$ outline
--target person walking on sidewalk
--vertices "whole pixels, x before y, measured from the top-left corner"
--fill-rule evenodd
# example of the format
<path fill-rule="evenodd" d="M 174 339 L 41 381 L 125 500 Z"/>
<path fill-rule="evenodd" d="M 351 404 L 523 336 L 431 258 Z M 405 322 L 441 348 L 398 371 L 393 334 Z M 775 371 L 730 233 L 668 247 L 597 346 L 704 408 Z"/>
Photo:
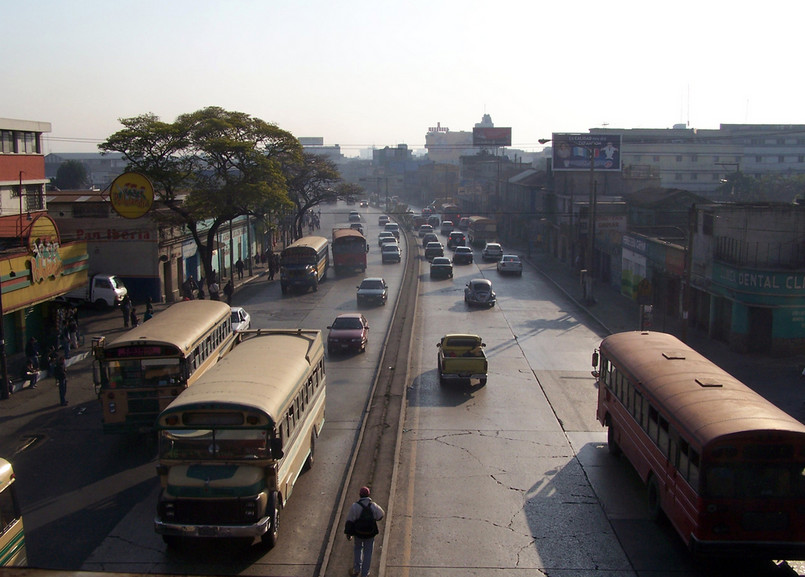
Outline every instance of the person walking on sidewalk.
<path fill-rule="evenodd" d="M 121 311 L 123 316 L 124 324 L 124 328 L 129 328 L 130 319 L 132 307 L 131 301 L 128 295 L 125 295 L 120 305 Z"/>
<path fill-rule="evenodd" d="M 68 402 L 66 398 L 67 382 L 67 370 L 65 357 L 59 356 L 56 362 L 54 373 L 58 387 L 61 406 L 67 406 Z"/>
<path fill-rule="evenodd" d="M 211 300 L 219 301 L 219 285 L 215 282 L 214 278 L 210 284 L 209 283 L 208 289 Z"/>
<path fill-rule="evenodd" d="M 226 297 L 227 303 L 231 306 L 232 302 L 232 298 L 234 291 L 234 286 L 231 277 L 224 288 L 224 293 Z"/>
<path fill-rule="evenodd" d="M 354 538 L 353 561 L 353 566 L 350 572 L 351 576 L 367 577 L 370 572 L 373 550 L 374 538 L 379 532 L 376 522 L 384 518 L 384 510 L 370 499 L 370 489 L 364 485 L 359 492 L 360 499 L 352 504 L 348 513 L 345 526 L 345 532 L 349 541 Z"/>
<path fill-rule="evenodd" d="M 241 279 L 243 278 L 244 269 L 244 265 L 243 261 L 239 258 L 236 262 L 235 265 L 237 270 L 238 278 Z"/>

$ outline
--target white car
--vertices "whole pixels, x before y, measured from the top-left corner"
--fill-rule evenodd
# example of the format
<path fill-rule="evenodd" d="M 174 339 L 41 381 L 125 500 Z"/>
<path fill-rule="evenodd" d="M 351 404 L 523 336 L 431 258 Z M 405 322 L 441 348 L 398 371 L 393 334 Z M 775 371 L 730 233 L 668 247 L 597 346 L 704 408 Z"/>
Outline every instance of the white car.
<path fill-rule="evenodd" d="M 249 329 L 250 327 L 250 315 L 241 307 L 231 307 L 231 323 L 233 332 L 237 332 Z"/>
<path fill-rule="evenodd" d="M 493 260 L 498 261 L 503 255 L 503 251 L 501 245 L 498 243 L 486 243 L 482 251 L 482 259 L 485 261 L 489 260 Z"/>
<path fill-rule="evenodd" d="M 383 263 L 391 262 L 395 262 L 397 263 L 401 262 L 401 251 L 399 245 L 395 243 L 388 242 L 383 244 L 381 248 L 381 257 Z"/>
<path fill-rule="evenodd" d="M 515 255 L 504 254 L 497 263 L 497 269 L 498 273 L 502 274 L 506 273 L 517 274 L 518 276 L 522 276 L 523 266 L 519 256 Z"/>

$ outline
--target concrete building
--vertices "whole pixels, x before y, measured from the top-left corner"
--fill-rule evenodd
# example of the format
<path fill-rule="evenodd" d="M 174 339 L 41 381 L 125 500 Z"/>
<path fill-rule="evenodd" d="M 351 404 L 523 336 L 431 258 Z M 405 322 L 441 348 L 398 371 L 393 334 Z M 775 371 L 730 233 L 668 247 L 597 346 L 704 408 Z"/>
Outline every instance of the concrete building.
<path fill-rule="evenodd" d="M 723 124 L 717 129 L 694 129 L 679 124 L 670 129 L 628 129 L 598 128 L 589 130 L 591 134 L 616 134 L 622 137 L 621 159 L 625 170 L 655 172 L 659 175 L 660 187 L 685 189 L 715 200 L 713 193 L 730 173 L 740 172 L 759 178 L 765 175 L 790 175 L 805 174 L 805 125 L 773 125 Z"/>

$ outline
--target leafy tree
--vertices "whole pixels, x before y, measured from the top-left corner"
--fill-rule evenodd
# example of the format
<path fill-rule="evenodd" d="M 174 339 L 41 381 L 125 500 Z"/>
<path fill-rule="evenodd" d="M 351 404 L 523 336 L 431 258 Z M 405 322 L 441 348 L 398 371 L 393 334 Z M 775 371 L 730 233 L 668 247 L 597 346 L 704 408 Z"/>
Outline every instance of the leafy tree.
<path fill-rule="evenodd" d="M 219 227 L 229 220 L 242 215 L 263 214 L 290 204 L 281 165 L 300 158 L 301 147 L 297 139 L 275 125 L 239 112 L 227 111 L 219 107 L 208 107 L 193 113 L 180 115 L 174 123 L 165 123 L 151 113 L 119 121 L 126 127 L 109 137 L 99 148 L 106 152 L 120 152 L 128 162 L 128 169 L 137 171 L 148 177 L 154 185 L 156 198 L 170 210 L 175 222 L 186 225 L 195 242 L 201 257 L 205 278 L 212 279 L 212 249 Z"/>
<path fill-rule="evenodd" d="M 85 189 L 89 184 L 88 172 L 85 165 L 81 162 L 77 160 L 69 160 L 62 163 L 57 170 L 56 179 L 56 185 L 59 189 L 66 190 Z"/>
<path fill-rule="evenodd" d="M 340 197 L 339 193 L 334 187 L 340 182 L 340 174 L 333 161 L 324 156 L 310 153 L 303 153 L 301 157 L 295 161 L 285 163 L 284 172 L 288 187 L 288 194 L 295 207 L 293 226 L 295 238 L 301 238 L 303 234 L 303 224 L 305 214 L 320 204 L 333 201 Z"/>

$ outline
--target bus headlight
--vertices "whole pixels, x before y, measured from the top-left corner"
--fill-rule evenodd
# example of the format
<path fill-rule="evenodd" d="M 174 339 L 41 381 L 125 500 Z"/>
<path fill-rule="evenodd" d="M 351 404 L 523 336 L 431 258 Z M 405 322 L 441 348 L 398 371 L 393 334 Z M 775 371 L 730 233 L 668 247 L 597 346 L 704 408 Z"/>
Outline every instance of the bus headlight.
<path fill-rule="evenodd" d="M 108 404 L 108 409 L 109 413 L 116 413 L 116 403 L 112 402 L 111 402 L 109 403 Z"/>
<path fill-rule="evenodd" d="M 252 500 L 244 503 L 244 515 L 248 518 L 254 519 L 257 518 L 257 500 Z"/>
<path fill-rule="evenodd" d="M 173 502 L 162 502 L 162 508 L 163 518 L 167 521 L 171 521 L 175 520 L 175 508 Z"/>

